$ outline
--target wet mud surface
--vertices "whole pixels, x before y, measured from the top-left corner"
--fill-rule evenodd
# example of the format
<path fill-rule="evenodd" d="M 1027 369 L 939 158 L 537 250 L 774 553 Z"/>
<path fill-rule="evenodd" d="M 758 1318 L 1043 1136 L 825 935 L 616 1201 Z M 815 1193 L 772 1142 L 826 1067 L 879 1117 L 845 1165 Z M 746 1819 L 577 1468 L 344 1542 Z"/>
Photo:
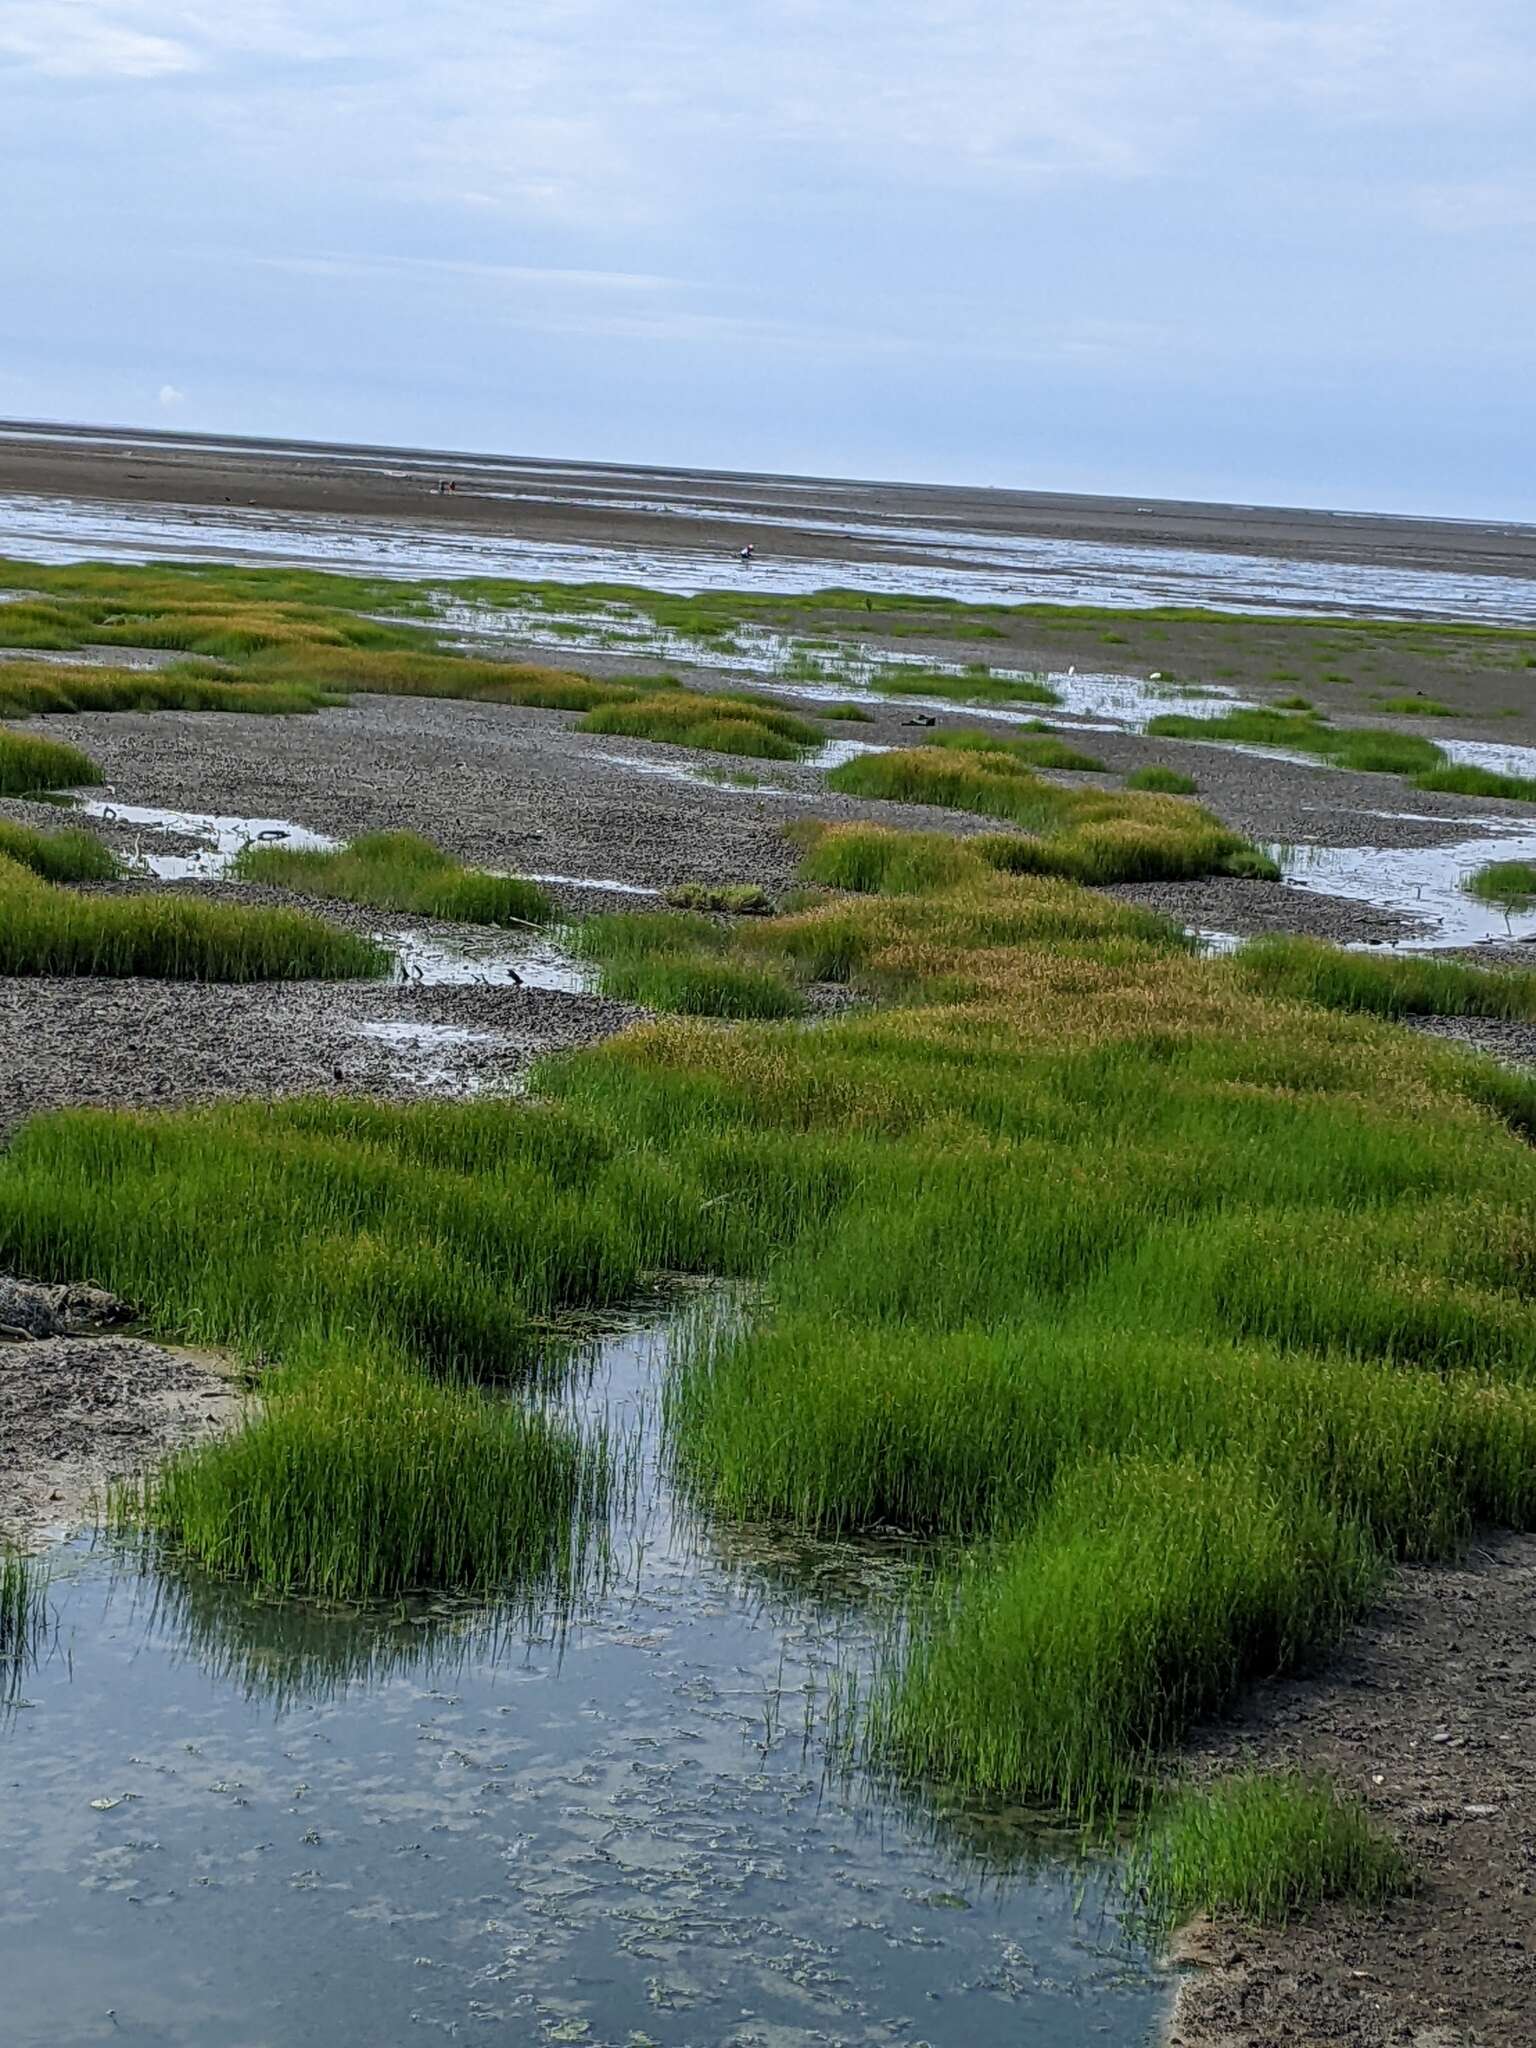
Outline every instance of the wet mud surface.
<path fill-rule="evenodd" d="M 27 1547 L 79 1526 L 99 1508 L 111 1483 L 137 1473 L 169 1451 L 234 1425 L 241 1401 L 224 1363 L 207 1355 L 168 1349 L 120 1334 L 72 1334 L 0 1343 L 0 1535 Z"/>
<path fill-rule="evenodd" d="M 1214 1770 L 1242 1764 L 1327 1771 L 1363 1800 L 1400 1841 L 1421 1871 L 1421 1890 L 1375 1916 L 1329 1910 L 1278 1935 L 1225 1926 L 1195 1930 L 1184 1946 L 1198 1966 L 1181 1986 L 1170 2048 L 1506 2048 L 1536 2038 L 1536 1672 L 1530 1619 L 1536 1594 L 1536 1539 L 1489 1534 L 1478 1541 L 1461 1566 L 1400 1569 L 1376 1610 L 1320 1675 L 1255 1689 L 1240 1715 L 1193 1746 L 1198 1766 Z"/>
<path fill-rule="evenodd" d="M 1536 619 L 1536 536 L 1527 528 L 1172 502 L 636 469 L 417 451 L 310 448 L 14 427 L 0 435 L 0 480 L 11 552 L 57 560 L 94 552 L 130 559 L 183 554 L 369 567 L 385 574 L 480 574 L 633 582 L 668 588 L 733 587 L 742 577 L 735 553 L 748 537 L 760 548 L 750 572 L 757 587 L 803 589 L 846 583 L 874 589 L 922 589 L 997 601 L 1226 604 Z M 450 496 L 435 488 L 447 476 L 458 485 Z"/>
<path fill-rule="evenodd" d="M 350 1093 L 410 1099 L 429 1094 L 513 1091 L 539 1055 L 611 1035 L 639 1014 L 625 1005 L 557 990 L 489 985 L 298 984 L 231 987 L 160 982 L 0 979 L 0 1138 L 38 1110 L 71 1105 L 161 1107 L 243 1096 Z"/>

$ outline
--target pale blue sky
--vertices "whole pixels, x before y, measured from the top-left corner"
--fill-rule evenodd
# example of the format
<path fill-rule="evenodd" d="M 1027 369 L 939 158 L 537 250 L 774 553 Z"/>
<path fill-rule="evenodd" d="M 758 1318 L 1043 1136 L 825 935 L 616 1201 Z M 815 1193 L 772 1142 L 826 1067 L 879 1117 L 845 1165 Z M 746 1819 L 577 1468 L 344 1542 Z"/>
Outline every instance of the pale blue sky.
<path fill-rule="evenodd" d="M 1536 518 L 1536 8 L 1521 0 L 751 0 L 3 0 L 0 11 L 0 414 L 629 460 Z"/>

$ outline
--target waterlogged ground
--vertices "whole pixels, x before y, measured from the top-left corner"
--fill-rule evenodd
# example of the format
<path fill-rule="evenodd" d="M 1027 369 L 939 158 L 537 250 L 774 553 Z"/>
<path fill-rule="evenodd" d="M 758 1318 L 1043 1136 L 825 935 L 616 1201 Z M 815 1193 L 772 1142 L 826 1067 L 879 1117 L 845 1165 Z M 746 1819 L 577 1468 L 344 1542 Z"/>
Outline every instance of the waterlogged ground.
<path fill-rule="evenodd" d="M 728 541 L 751 536 L 759 552 L 748 567 L 737 560 L 737 548 L 703 532 L 719 515 L 684 499 L 663 508 L 645 500 L 499 491 L 489 479 L 469 479 L 451 531 L 422 517 L 420 488 L 402 476 L 397 501 L 387 512 L 266 509 L 259 506 L 131 503 L 13 489 L 0 497 L 7 554 L 30 561 L 203 559 L 298 565 L 404 578 L 493 576 L 572 583 L 620 582 L 673 591 L 753 589 L 788 594 L 845 586 L 876 594 L 916 592 L 974 603 L 1047 602 L 1117 606 L 1196 605 L 1213 609 L 1536 621 L 1536 577 L 1457 570 L 1158 544 L 1153 517 L 1146 542 L 992 532 L 909 517 L 783 518 L 744 509 L 730 522 Z M 519 517 L 555 503 L 593 530 L 618 521 L 655 538 L 594 540 L 560 533 L 518 534 Z"/>
<path fill-rule="evenodd" d="M 137 2042 L 164 2048 L 303 2048 L 424 2038 L 583 2042 L 598 2047 L 969 2048 L 1150 2042 L 1167 2002 L 1168 1977 L 1117 1927 L 1110 1873 L 1011 1818 L 907 1799 L 827 1765 L 826 1710 L 831 1676 L 864 1668 L 915 1560 L 897 1547 L 796 1543 L 702 1525 L 679 1503 L 658 1466 L 657 1394 L 666 1330 L 608 1338 L 576 1374 L 572 1405 L 588 1423 L 601 1411 L 633 1433 L 635 1485 L 615 1523 L 610 1577 L 562 1620 L 431 1605 L 371 1619 L 257 1601 L 199 1575 L 139 1573 L 103 1547 L 56 1552 L 51 1640 L 0 1723 L 0 1948 L 5 1960 L 6 2048 Z"/>

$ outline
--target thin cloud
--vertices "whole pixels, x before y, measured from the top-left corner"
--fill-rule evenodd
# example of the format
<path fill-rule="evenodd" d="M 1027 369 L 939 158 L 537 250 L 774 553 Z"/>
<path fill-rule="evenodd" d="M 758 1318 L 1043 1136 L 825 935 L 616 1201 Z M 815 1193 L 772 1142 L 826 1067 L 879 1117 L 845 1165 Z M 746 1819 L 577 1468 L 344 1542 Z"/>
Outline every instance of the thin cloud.
<path fill-rule="evenodd" d="M 172 35 L 142 32 L 123 20 L 124 9 L 92 5 L 88 0 L 10 0 L 0 21 L 0 59 L 55 79 L 158 79 L 198 69 L 199 56 L 185 41 Z"/>
<path fill-rule="evenodd" d="M 450 278 L 501 285 L 553 287 L 580 291 L 657 292 L 675 288 L 680 280 L 654 274 L 402 255 L 320 254 L 312 255 L 258 256 L 245 259 L 261 267 L 301 275 L 342 278 L 405 276 Z"/>

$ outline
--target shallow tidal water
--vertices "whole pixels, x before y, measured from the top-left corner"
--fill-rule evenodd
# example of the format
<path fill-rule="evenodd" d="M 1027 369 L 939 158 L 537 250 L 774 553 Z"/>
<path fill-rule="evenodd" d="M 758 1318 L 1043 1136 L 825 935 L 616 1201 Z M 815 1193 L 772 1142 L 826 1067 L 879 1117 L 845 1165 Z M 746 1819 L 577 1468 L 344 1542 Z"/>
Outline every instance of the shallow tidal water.
<path fill-rule="evenodd" d="M 899 1546 L 813 1543 L 703 1524 L 670 1491 L 655 1426 L 666 1326 L 606 1338 L 575 1373 L 574 1411 L 630 1430 L 635 1481 L 615 1515 L 611 1572 L 562 1618 L 436 1602 L 367 1617 L 258 1600 L 195 1572 L 151 1571 L 84 1543 L 55 1552 L 50 1637 L 0 1721 L 0 1963 L 6 2048 L 113 2042 L 184 2048 L 314 2048 L 438 2038 L 592 2043 L 595 2048 L 812 2048 L 812 2044 L 961 2048 L 1149 2043 L 1165 2008 L 1169 1977 L 1116 1924 L 1110 1871 L 1012 1818 L 884 1789 L 860 1773 L 829 1770 L 823 1734 L 829 1676 L 867 1665 L 913 1561 Z"/>
<path fill-rule="evenodd" d="M 750 566 L 742 566 L 734 549 L 699 548 L 687 533 L 693 510 L 674 503 L 679 536 L 669 547 L 536 540 L 465 526 L 452 533 L 407 518 L 129 504 L 7 492 L 0 500 L 3 552 L 11 558 L 46 563 L 98 560 L 222 559 L 256 564 L 281 563 L 402 578 L 495 576 L 537 581 L 623 583 L 679 592 L 746 588 L 790 594 L 829 588 L 949 597 L 972 603 L 1050 602 L 1121 607 L 1190 603 L 1220 610 L 1470 618 L 1503 624 L 1536 621 L 1536 582 L 1520 577 L 1025 535 L 998 535 L 900 520 L 829 522 L 828 534 L 877 541 L 908 559 L 858 560 L 830 544 L 826 556 L 774 555 L 770 533 Z M 743 534 L 774 523 L 749 513 L 741 520 Z"/>

